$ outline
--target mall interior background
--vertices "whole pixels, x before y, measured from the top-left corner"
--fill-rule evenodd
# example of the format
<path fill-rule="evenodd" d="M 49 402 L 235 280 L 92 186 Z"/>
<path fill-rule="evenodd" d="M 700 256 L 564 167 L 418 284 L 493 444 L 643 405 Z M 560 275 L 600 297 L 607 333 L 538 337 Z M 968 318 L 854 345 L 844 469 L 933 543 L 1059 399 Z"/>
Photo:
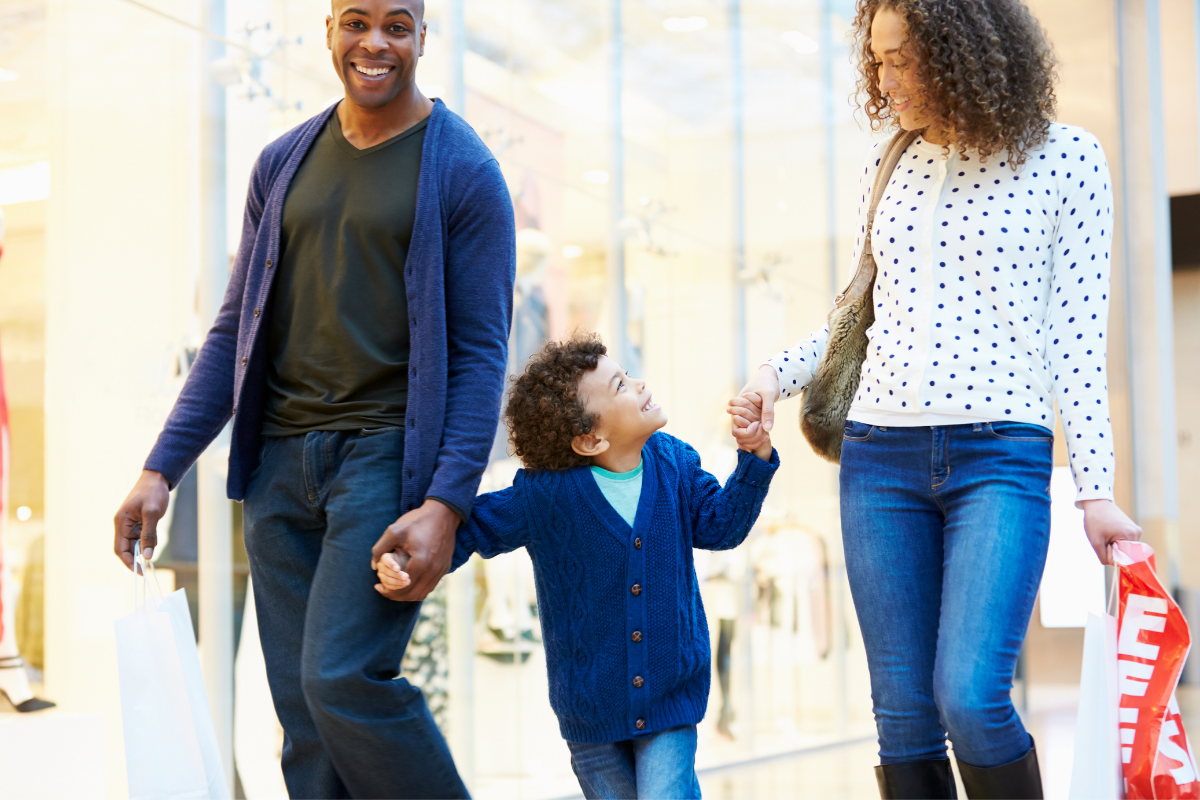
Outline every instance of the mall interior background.
<path fill-rule="evenodd" d="M 23 650 L 59 709 L 33 718 L 0 712 L 0 792 L 124 797 L 126 764 L 121 734 L 112 621 L 132 609 L 132 579 L 111 554 L 111 516 L 136 477 L 213 313 L 239 232 L 248 171 L 265 143 L 342 96 L 323 41 L 327 0 L 0 0 L 0 199 L 8 229 L 0 272 L 0 335 L 12 428 L 12 480 L 6 532 L 11 565 L 21 588 L 18 626 Z M 671 418 L 669 431 L 697 446 L 708 469 L 724 477 L 734 461 L 723 404 L 761 360 L 820 325 L 849 267 L 858 173 L 872 135 L 854 114 L 847 34 L 851 0 L 427 0 L 429 35 L 417 82 L 465 115 L 499 159 L 517 208 L 519 276 L 517 352 L 579 328 L 598 330 L 617 345 L 627 366 L 648 380 Z M 1118 201 L 1109 361 L 1118 462 L 1118 501 L 1145 526 L 1171 584 L 1193 599 L 1200 580 L 1200 250 L 1191 239 L 1200 228 L 1200 134 L 1196 4 L 1191 0 L 1031 0 L 1060 55 L 1059 118 L 1097 133 L 1113 169 Z M 810 453 L 796 428 L 796 404 L 782 405 L 776 443 L 785 461 L 751 541 L 732 554 L 698 559 L 715 648 L 729 648 L 729 714 L 716 678 L 698 764 L 705 770 L 871 737 L 866 666 L 841 563 L 836 470 Z M 528 560 L 518 555 L 474 564 L 430 601 L 404 669 L 430 696 L 466 778 L 478 797 L 551 798 L 578 792 L 547 699 Z M 246 797 L 280 797 L 279 734 L 269 702 L 250 614 L 238 508 L 224 500 L 220 441 L 174 495 L 169 543 L 157 555 L 163 583 L 188 588 L 219 731 Z M 1084 611 L 1100 601 L 1102 574 L 1083 545 L 1069 486 L 1055 493 L 1055 553 L 1026 649 L 1020 689 L 1066 692 L 1077 682 Z M 503 487 L 516 467 L 498 447 L 483 488 Z M 72 752 L 70 767 L 44 768 L 50 753 Z M 1069 744 L 1046 769 L 1069 769 Z"/>

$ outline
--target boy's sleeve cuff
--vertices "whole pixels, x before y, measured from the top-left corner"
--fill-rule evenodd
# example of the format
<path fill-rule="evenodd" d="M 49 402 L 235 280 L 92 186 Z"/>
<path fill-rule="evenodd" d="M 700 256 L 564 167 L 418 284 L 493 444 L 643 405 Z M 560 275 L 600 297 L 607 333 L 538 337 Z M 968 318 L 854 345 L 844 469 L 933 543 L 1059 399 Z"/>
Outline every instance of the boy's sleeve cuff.
<path fill-rule="evenodd" d="M 456 542 L 455 550 L 452 561 L 452 564 L 449 571 L 454 572 L 457 570 L 470 559 L 472 552 L 460 543 Z"/>
<path fill-rule="evenodd" d="M 778 451 L 772 447 L 771 461 L 764 461 L 752 453 L 742 450 L 738 450 L 738 464 L 733 476 L 734 480 L 756 486 L 768 486 L 780 464 Z"/>

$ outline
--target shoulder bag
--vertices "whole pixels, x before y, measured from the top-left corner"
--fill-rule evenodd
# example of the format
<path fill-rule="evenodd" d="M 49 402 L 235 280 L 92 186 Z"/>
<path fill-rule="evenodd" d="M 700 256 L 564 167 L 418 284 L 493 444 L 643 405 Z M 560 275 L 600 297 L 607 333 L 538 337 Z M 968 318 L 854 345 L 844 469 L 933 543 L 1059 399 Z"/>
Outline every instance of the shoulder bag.
<path fill-rule="evenodd" d="M 873 252 L 872 231 L 879 202 L 901 157 L 909 145 L 920 135 L 920 131 L 901 131 L 892 138 L 884 152 L 876 175 L 865 226 L 866 231 L 858 268 L 849 286 L 835 298 L 835 306 L 829 317 L 829 334 L 826 346 L 811 381 L 804 390 L 800 422 L 802 432 L 815 452 L 828 461 L 839 463 L 846 420 L 861 379 L 862 365 L 866 357 L 868 345 L 867 331 L 874 322 L 873 288 L 877 273 Z"/>

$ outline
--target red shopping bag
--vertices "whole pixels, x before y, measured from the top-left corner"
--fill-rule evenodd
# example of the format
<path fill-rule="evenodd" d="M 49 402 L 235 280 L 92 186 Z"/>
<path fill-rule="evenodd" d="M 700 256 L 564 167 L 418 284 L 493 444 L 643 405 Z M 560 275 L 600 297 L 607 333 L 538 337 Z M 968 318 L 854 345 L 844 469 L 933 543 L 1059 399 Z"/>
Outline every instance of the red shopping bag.
<path fill-rule="evenodd" d="M 1114 544 L 1114 558 L 1119 569 L 1119 630 L 1117 648 L 1117 665 L 1120 700 L 1118 714 L 1125 796 L 1130 800 L 1200 800 L 1200 771 L 1183 727 L 1175 691 L 1191 642 L 1186 619 L 1156 576 L 1153 549 L 1141 542 L 1121 541 Z"/>

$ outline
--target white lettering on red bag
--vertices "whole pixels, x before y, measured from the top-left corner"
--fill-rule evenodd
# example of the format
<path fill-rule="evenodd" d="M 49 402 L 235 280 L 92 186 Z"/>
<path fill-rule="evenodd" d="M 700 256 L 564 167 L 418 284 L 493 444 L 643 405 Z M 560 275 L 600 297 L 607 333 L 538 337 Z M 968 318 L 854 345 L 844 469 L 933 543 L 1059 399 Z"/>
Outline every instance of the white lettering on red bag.
<path fill-rule="evenodd" d="M 1200 800 L 1200 771 L 1185 732 L 1174 693 L 1190 646 L 1190 633 L 1183 615 L 1157 578 L 1152 548 L 1140 542 L 1118 542 L 1113 549 L 1120 574 L 1120 606 L 1117 662 L 1120 694 L 1119 727 L 1126 799 L 1131 800 Z"/>

